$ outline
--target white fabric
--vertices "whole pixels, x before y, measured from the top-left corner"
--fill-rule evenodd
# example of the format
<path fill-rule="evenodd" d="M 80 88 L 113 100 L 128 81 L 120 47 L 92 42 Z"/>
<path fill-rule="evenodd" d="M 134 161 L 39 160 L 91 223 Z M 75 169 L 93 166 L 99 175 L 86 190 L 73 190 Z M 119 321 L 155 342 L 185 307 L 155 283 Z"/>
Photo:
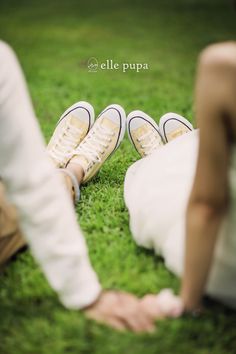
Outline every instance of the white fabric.
<path fill-rule="evenodd" d="M 9 200 L 17 207 L 20 219 L 20 227 L 31 248 L 32 252 L 42 268 L 51 286 L 58 294 L 63 304 L 69 308 L 81 308 L 90 304 L 96 299 L 101 289 L 97 277 L 90 264 L 83 236 L 78 226 L 72 204 L 57 174 L 46 157 L 44 144 L 30 101 L 23 76 L 16 58 L 11 49 L 4 43 L 0 41 L 0 174 L 6 187 Z"/>
<path fill-rule="evenodd" d="M 194 177 L 198 150 L 198 131 L 194 131 L 178 138 L 160 148 L 151 155 L 138 161 L 128 169 L 125 180 L 125 199 L 130 215 L 130 225 L 133 236 L 138 244 L 147 248 L 154 248 L 157 254 L 163 256 L 167 268 L 180 277 L 183 273 L 183 266 L 185 242 L 185 212 Z M 232 165 L 230 173 L 231 199 L 231 207 L 222 225 L 216 247 L 213 264 L 207 286 L 206 292 L 212 296 L 231 306 L 236 307 L 236 151 L 233 152 Z"/>

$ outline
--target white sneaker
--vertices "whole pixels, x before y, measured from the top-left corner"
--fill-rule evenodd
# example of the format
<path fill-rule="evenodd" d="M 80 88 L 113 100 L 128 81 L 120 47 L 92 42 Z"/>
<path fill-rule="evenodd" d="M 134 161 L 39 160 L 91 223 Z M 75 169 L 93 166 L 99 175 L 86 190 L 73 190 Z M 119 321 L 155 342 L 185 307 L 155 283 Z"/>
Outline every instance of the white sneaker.
<path fill-rule="evenodd" d="M 86 102 L 81 101 L 74 104 L 65 111 L 62 115 L 58 122 L 54 132 L 51 138 L 47 147 L 47 151 L 54 163 L 57 168 L 64 168 L 71 157 L 71 154 L 74 150 L 81 142 L 87 134 L 91 127 L 94 121 L 94 109 L 90 104 Z"/>
<path fill-rule="evenodd" d="M 194 129 L 191 123 L 185 118 L 180 115 L 171 112 L 164 115 L 160 118 L 159 124 L 160 132 L 162 136 L 164 141 L 167 143 L 176 138 L 193 130 L 195 130 Z"/>
<path fill-rule="evenodd" d="M 112 104 L 103 110 L 101 114 L 98 117 L 89 133 L 78 147 L 74 150 L 73 155 L 69 162 L 70 163 L 74 163 L 80 165 L 84 171 L 84 177 L 82 183 L 88 182 L 98 171 L 106 160 L 118 147 L 123 139 L 125 132 L 125 125 L 126 117 L 124 109 L 118 105 Z"/>
<path fill-rule="evenodd" d="M 148 156 L 163 145 L 163 141 L 157 124 L 152 118 L 142 111 L 137 110 L 130 113 L 127 118 L 127 130 L 129 138 L 131 142 L 142 157 Z"/>

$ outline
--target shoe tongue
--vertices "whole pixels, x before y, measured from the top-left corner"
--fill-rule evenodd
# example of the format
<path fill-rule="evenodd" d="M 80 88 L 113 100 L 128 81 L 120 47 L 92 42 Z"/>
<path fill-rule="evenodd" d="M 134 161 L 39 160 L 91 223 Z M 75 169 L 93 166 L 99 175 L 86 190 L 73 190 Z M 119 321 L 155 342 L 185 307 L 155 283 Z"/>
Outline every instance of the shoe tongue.
<path fill-rule="evenodd" d="M 110 130 L 114 130 L 112 129 L 117 128 L 117 126 L 112 120 L 105 117 L 102 119 L 101 125 L 102 123 L 102 126 Z"/>
<path fill-rule="evenodd" d="M 180 128 L 178 129 L 177 129 L 169 133 L 168 136 L 169 139 L 174 139 L 188 132 L 188 129 L 186 128 Z"/>
<path fill-rule="evenodd" d="M 73 157 L 72 158 L 70 161 L 70 162 L 80 165 L 83 169 L 85 172 L 88 166 L 89 162 L 89 161 L 85 156 L 81 155 L 77 155 Z"/>
<path fill-rule="evenodd" d="M 150 131 L 150 130 L 145 124 L 136 129 L 136 132 L 137 136 L 141 138 L 142 136 Z"/>
<path fill-rule="evenodd" d="M 71 113 L 69 121 L 71 125 L 76 127 L 79 128 L 85 128 L 86 124 L 84 123 L 75 116 L 72 114 Z"/>

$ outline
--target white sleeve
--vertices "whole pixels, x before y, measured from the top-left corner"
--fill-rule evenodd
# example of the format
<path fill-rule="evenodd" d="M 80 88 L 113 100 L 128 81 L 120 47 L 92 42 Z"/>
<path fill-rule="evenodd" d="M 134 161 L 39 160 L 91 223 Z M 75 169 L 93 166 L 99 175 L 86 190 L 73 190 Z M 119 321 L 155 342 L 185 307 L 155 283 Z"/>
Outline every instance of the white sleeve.
<path fill-rule="evenodd" d="M 45 153 L 45 146 L 32 108 L 23 76 L 16 58 L 11 49 L 4 43 L 0 41 L 0 174 L 6 188 L 9 200 L 16 206 L 19 214 L 19 224 L 24 236 L 29 244 L 35 258 L 40 265 L 51 286 L 57 293 L 62 303 L 69 308 L 83 308 L 96 300 L 101 290 L 100 284 L 88 258 L 86 245 L 82 234 L 77 222 L 72 203 L 66 191 L 53 167 L 48 160 Z"/>

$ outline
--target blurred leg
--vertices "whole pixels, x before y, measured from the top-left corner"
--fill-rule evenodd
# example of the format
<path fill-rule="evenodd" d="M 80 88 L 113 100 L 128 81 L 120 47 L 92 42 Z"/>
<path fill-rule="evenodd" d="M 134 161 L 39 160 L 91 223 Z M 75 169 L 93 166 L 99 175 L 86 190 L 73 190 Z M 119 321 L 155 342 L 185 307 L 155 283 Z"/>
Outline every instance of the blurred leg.
<path fill-rule="evenodd" d="M 21 248 L 26 244 L 26 243 L 21 234 L 19 230 L 18 225 L 16 209 L 11 205 L 10 205 L 6 199 L 3 185 L 0 181 L 0 267 L 12 256 Z"/>
<path fill-rule="evenodd" d="M 78 202 L 80 198 L 80 185 L 81 185 L 84 174 L 82 167 L 78 165 L 75 165 L 71 164 L 73 165 L 69 165 L 64 169 L 57 169 L 57 171 L 61 174 L 62 178 L 62 180 L 71 197 L 72 201 L 76 204 L 76 202 Z"/>

